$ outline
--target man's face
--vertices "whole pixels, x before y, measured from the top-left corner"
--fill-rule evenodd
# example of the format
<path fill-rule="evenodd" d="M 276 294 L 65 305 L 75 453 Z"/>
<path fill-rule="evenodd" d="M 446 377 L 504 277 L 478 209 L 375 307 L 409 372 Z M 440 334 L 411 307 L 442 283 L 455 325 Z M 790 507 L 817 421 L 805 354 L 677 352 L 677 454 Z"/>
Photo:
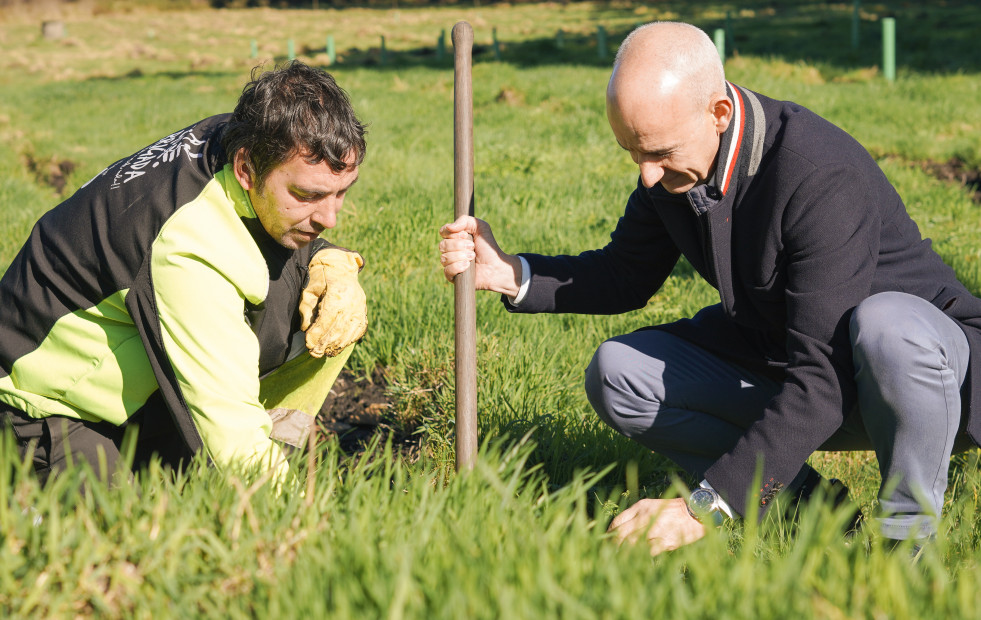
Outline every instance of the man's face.
<path fill-rule="evenodd" d="M 345 160 L 349 165 L 341 172 L 334 172 L 325 160 L 315 164 L 308 163 L 301 152 L 270 171 L 260 190 L 243 151 L 239 151 L 234 157 L 234 171 L 236 177 L 249 196 L 255 211 L 264 228 L 280 245 L 293 250 L 301 248 L 315 239 L 325 230 L 335 226 L 347 192 L 358 178 L 359 168 L 354 163 L 354 153 Z"/>
<path fill-rule="evenodd" d="M 717 117 L 718 109 L 709 109 L 693 112 L 682 97 L 675 96 L 669 101 L 629 104 L 616 97 L 608 97 L 607 106 L 608 119 L 617 141 L 630 155 L 639 168 L 642 184 L 649 188 L 659 183 L 670 193 L 681 194 L 705 182 L 712 174 L 720 143 L 720 135 L 728 125 L 728 117 L 721 119 Z"/>

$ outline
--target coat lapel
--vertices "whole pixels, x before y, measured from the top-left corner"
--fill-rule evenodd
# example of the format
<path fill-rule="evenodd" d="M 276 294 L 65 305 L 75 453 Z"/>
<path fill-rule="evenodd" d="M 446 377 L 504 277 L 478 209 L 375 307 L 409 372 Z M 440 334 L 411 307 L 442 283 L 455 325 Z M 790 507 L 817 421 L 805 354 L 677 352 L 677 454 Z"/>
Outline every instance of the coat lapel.
<path fill-rule="evenodd" d="M 732 222 L 737 185 L 756 174 L 761 161 L 765 134 L 765 120 L 761 106 L 754 94 L 727 81 L 727 93 L 733 102 L 734 112 L 732 122 L 722 137 L 714 176 L 708 187 L 696 188 L 698 196 L 689 196 L 694 200 L 703 202 L 714 199 L 715 203 L 707 206 L 702 217 L 707 251 L 706 255 L 711 256 L 710 269 L 716 283 L 724 309 L 729 316 L 735 317 L 738 310 L 735 306 L 732 278 L 731 241 Z"/>

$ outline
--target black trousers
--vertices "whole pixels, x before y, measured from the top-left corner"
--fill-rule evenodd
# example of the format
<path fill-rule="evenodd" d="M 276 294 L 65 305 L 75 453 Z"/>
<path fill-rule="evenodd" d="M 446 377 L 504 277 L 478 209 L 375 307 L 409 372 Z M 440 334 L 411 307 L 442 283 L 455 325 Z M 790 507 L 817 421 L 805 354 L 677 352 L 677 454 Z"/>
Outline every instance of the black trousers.
<path fill-rule="evenodd" d="M 0 403 L 0 427 L 7 429 L 15 436 L 18 450 L 21 460 L 31 455 L 35 472 L 42 484 L 51 476 L 66 469 L 70 464 L 88 463 L 100 477 L 108 481 L 129 480 L 128 474 L 143 467 L 153 458 L 159 458 L 165 465 L 178 468 L 192 456 L 162 401 L 155 394 L 125 425 L 119 426 L 106 422 L 93 422 L 60 416 L 34 418 L 11 406 Z M 136 449 L 131 469 L 121 478 L 116 476 L 121 464 L 124 437 L 128 433 L 135 434 Z"/>

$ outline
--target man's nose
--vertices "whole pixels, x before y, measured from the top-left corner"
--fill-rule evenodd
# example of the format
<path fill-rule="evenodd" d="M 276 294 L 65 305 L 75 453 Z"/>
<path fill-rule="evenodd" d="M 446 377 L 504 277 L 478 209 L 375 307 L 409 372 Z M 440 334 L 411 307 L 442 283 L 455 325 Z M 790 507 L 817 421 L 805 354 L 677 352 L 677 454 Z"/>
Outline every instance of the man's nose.
<path fill-rule="evenodd" d="M 325 229 L 331 229 L 335 227 L 337 223 L 337 214 L 342 204 L 340 200 L 331 198 L 327 200 L 322 206 L 315 211 L 311 217 L 313 223 Z"/>
<path fill-rule="evenodd" d="M 641 161 L 639 165 L 641 180 L 645 187 L 650 188 L 657 184 L 665 174 L 662 166 L 654 162 L 648 161 Z"/>

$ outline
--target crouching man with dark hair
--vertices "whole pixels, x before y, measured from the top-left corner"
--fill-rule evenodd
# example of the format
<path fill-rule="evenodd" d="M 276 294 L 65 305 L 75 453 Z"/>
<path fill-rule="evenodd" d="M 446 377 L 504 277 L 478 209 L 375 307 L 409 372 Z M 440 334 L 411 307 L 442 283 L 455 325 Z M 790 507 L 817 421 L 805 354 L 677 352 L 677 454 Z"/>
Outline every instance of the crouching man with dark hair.
<path fill-rule="evenodd" d="M 0 423 L 15 434 L 23 458 L 30 454 L 41 480 L 72 462 L 85 461 L 108 476 L 115 472 L 126 427 L 137 428 L 137 464 L 156 454 L 173 465 L 201 450 L 220 469 L 258 468 L 282 482 L 289 468 L 275 439 L 301 444 L 343 363 L 367 326 L 365 295 L 356 279 L 364 261 L 358 253 L 331 245 L 320 235 L 333 227 L 365 155 L 364 129 L 343 90 L 323 71 L 296 62 L 259 75 L 246 85 L 234 112 L 204 119 L 112 164 L 40 220 L 0 282 Z"/>

